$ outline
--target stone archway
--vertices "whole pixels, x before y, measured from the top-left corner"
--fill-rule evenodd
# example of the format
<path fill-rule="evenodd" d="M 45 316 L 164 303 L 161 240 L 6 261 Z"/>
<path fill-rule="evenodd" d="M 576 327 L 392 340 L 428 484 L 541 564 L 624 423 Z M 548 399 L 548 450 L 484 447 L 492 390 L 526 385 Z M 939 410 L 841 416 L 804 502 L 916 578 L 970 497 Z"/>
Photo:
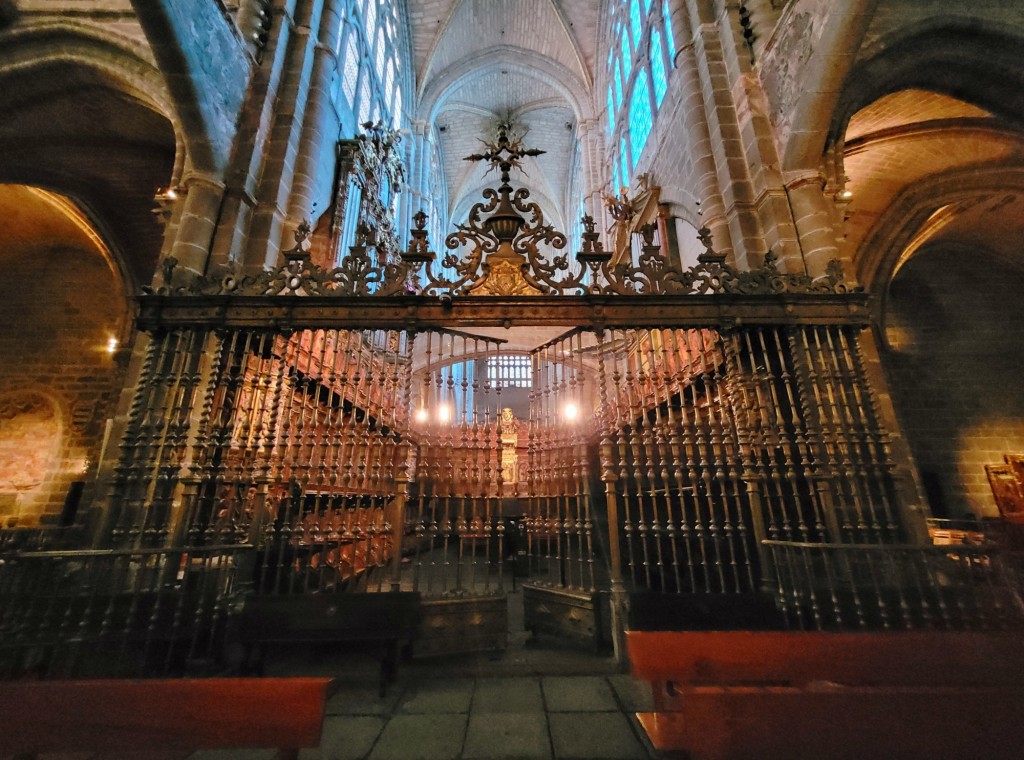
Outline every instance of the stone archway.
<path fill-rule="evenodd" d="M 0 303 L 0 355 L 6 357 L 0 367 L 0 389 L 5 417 L 0 422 L 0 456 L 8 479 L 0 484 L 0 525 L 16 520 L 18 525 L 56 522 L 72 483 L 86 480 L 95 465 L 122 378 L 121 345 L 127 341 L 131 327 L 127 285 L 101 236 L 68 198 L 32 186 L 0 184 L 0 215 L 6 222 L 0 229 L 0 283 L 4 296 Z"/>
<path fill-rule="evenodd" d="M 1024 405 L 1019 392 L 1019 380 L 1024 364 L 1017 337 L 1024 328 L 1024 310 L 1018 297 L 1024 282 L 1024 261 L 1009 261 L 996 250 L 939 241 L 923 248 L 898 269 L 889 287 L 884 321 L 887 349 L 883 356 L 903 430 L 910 444 L 933 513 L 938 517 L 961 518 L 967 515 L 989 518 L 998 516 L 984 466 L 1002 462 L 1004 454 L 1024 451 Z M 990 199 L 989 206 L 1003 202 L 1005 194 Z"/>

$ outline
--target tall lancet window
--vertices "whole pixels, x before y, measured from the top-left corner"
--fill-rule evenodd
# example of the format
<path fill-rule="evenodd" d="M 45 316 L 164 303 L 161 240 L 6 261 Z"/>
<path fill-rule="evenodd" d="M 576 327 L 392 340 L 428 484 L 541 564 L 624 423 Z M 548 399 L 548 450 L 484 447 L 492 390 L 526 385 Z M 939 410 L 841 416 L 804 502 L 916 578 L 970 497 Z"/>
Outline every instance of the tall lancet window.
<path fill-rule="evenodd" d="M 347 0 L 342 14 L 337 103 L 345 132 L 352 134 L 359 131 L 362 122 L 379 119 L 398 129 L 404 124 L 403 104 L 408 102 L 402 92 L 412 85 L 405 73 L 410 70 L 409 62 L 411 54 L 408 41 L 400 31 L 405 28 L 398 20 L 399 8 L 405 5 L 399 0 Z"/>
<path fill-rule="evenodd" d="M 402 16 L 406 7 L 404 0 L 340 0 L 340 23 L 336 50 L 338 67 L 335 73 L 333 97 L 342 139 L 350 139 L 364 131 L 363 123 L 380 121 L 393 128 L 400 129 L 408 123 L 403 107 L 412 100 L 411 49 L 405 20 Z M 340 260 L 355 242 L 363 191 L 358 180 L 351 175 L 346 180 L 348 188 L 337 254 Z M 412 212 L 402 207 L 403 195 L 391 205 L 399 247 L 408 237 L 408 220 Z M 387 203 L 401 188 L 389 186 L 381 189 L 382 200 Z M 407 149 L 409 144 L 403 140 L 400 148 Z"/>
<path fill-rule="evenodd" d="M 609 134 L 607 164 L 617 170 L 607 180 L 614 185 L 610 189 L 617 193 L 619 184 L 630 185 L 651 135 L 656 133 L 658 114 L 668 90 L 674 43 L 669 23 L 668 2 L 657 3 L 652 0 L 621 0 L 611 3 L 607 40 L 608 60 L 605 77 L 608 99 L 607 128 Z"/>

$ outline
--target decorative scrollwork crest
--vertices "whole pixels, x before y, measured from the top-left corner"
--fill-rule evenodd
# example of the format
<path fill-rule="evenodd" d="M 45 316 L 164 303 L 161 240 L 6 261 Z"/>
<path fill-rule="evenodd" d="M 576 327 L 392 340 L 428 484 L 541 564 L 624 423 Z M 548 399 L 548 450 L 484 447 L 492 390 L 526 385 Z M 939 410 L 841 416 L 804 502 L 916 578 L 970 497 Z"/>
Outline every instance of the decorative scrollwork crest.
<path fill-rule="evenodd" d="M 522 158 L 542 155 L 544 151 L 522 147 L 521 139 L 510 135 L 511 125 L 503 123 L 486 150 L 465 160 L 489 162 L 500 174 L 500 186 L 483 190 L 482 201 L 472 207 L 465 222 L 445 238 L 446 254 L 439 260 L 430 248 L 426 229 L 427 215 L 421 211 L 414 215 L 409 245 L 394 258 L 379 245 L 378 231 L 360 227 L 354 244 L 335 269 L 325 270 L 309 262 L 309 224 L 303 223 L 295 233 L 296 246 L 282 253 L 282 263 L 272 271 L 242 277 L 231 268 L 175 288 L 175 259 L 168 258 L 163 265 L 163 285 L 157 293 L 183 295 L 243 294 L 255 295 L 364 296 L 412 295 L 437 296 L 484 294 L 515 296 L 536 294 L 641 296 L 722 294 L 765 295 L 789 293 L 840 293 L 849 291 L 839 261 L 829 263 L 825 276 L 813 281 L 808 275 L 779 272 L 776 255 L 769 250 L 760 268 L 742 271 L 726 263 L 726 256 L 713 250 L 710 231 L 705 225 L 697 234 L 705 249 L 695 266 L 684 270 L 666 256 L 665 249 L 655 240 L 657 225 L 648 223 L 639 230 L 642 241 L 636 262 L 612 263 L 613 253 L 604 249 L 593 217 L 583 216 L 582 248 L 571 260 L 565 235 L 545 222 L 543 212 L 524 187 L 514 191 L 510 183 L 510 170 L 521 167 Z M 367 124 L 367 145 L 374 145 L 373 156 L 389 155 L 398 138 L 378 125 Z"/>

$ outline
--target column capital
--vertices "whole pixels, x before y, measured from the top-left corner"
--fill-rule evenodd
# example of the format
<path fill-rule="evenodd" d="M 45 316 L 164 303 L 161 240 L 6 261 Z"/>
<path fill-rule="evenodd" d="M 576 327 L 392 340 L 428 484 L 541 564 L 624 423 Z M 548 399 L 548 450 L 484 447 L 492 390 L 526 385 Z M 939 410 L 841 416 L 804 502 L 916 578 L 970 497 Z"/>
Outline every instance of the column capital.
<path fill-rule="evenodd" d="M 202 171 L 190 170 L 184 174 L 179 185 L 187 191 L 195 187 L 205 187 L 220 191 L 224 190 L 226 187 L 225 179 L 220 175 Z"/>
<path fill-rule="evenodd" d="M 800 188 L 808 185 L 815 184 L 822 188 L 826 185 L 826 180 L 823 174 L 820 170 L 813 169 L 805 169 L 803 170 L 792 170 L 783 172 L 783 181 L 786 188 L 791 190 Z"/>

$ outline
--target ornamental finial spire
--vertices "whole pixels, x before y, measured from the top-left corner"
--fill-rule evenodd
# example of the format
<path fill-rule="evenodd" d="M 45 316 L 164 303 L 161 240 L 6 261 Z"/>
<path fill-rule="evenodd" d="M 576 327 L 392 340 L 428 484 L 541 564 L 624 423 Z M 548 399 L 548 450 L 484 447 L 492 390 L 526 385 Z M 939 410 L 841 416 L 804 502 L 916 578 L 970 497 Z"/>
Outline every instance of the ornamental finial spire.
<path fill-rule="evenodd" d="M 495 142 L 480 141 L 488 148 L 485 152 L 471 155 L 463 159 L 469 161 L 485 161 L 491 164 L 489 171 L 496 168 L 500 171 L 502 183 L 507 185 L 510 180 L 510 172 L 513 167 L 522 170 L 521 159 L 525 157 L 535 157 L 546 153 L 546 151 L 534 148 L 523 148 L 521 137 L 510 137 L 511 123 L 507 121 L 501 121 L 498 126 Z"/>

